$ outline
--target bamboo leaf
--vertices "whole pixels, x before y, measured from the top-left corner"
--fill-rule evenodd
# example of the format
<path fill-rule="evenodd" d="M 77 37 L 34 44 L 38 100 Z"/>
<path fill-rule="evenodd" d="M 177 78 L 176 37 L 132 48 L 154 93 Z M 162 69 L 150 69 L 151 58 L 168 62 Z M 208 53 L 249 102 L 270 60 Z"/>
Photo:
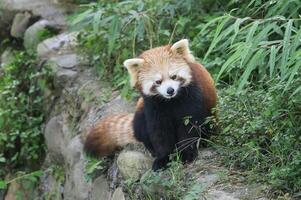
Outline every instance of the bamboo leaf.
<path fill-rule="evenodd" d="M 270 50 L 269 66 L 270 79 L 271 77 L 272 79 L 272 77 L 274 73 L 275 66 L 276 54 L 276 49 L 275 45 L 273 45 Z"/>
<path fill-rule="evenodd" d="M 299 60 L 299 61 L 295 63 L 294 67 L 290 70 L 290 75 L 288 80 L 284 89 L 284 91 L 286 90 L 293 80 L 294 76 L 296 76 L 298 71 L 301 69 L 301 60 Z"/>
<path fill-rule="evenodd" d="M 234 35 L 233 35 L 231 40 L 231 44 L 233 44 L 234 41 L 238 34 L 240 29 L 240 25 L 247 20 L 251 19 L 249 18 L 251 17 L 246 17 L 244 18 L 240 18 L 235 21 L 234 26 Z"/>
<path fill-rule="evenodd" d="M 251 42 L 255 32 L 257 30 L 259 23 L 259 22 L 257 19 L 253 24 L 246 38 L 246 42 L 249 43 Z"/>
<path fill-rule="evenodd" d="M 263 49 L 261 49 L 257 51 L 252 58 L 248 63 L 244 72 L 240 79 L 239 84 L 239 85 L 238 89 L 241 90 L 246 83 L 251 73 L 258 65 L 264 58 L 267 53 L 266 52 L 265 54 Z"/>
<path fill-rule="evenodd" d="M 290 47 L 289 49 L 291 33 L 292 29 L 292 24 L 293 20 L 289 20 L 287 24 L 284 36 L 283 45 L 282 57 L 280 65 L 281 78 L 283 79 L 285 75 L 285 73 L 287 69 L 287 64 L 288 56 L 290 52 Z"/>
<path fill-rule="evenodd" d="M 239 48 L 234 54 L 231 54 L 233 55 L 228 58 L 230 59 L 227 59 L 227 60 L 223 65 L 221 68 L 221 69 L 216 79 L 219 80 L 220 77 L 229 66 L 239 60 L 241 52 Z"/>
<path fill-rule="evenodd" d="M 121 26 L 121 22 L 118 16 L 116 14 L 112 20 L 112 24 L 109 29 L 109 33 L 108 36 L 109 34 L 108 49 L 108 56 L 109 58 L 111 54 L 115 44 L 117 37 L 118 37 Z"/>
<path fill-rule="evenodd" d="M 101 10 L 100 10 L 94 15 L 93 20 L 93 29 L 94 33 L 100 32 L 99 31 L 99 27 L 102 14 Z"/>
<path fill-rule="evenodd" d="M 224 18 L 219 24 L 216 29 L 214 37 L 209 48 L 204 57 L 204 60 L 206 60 L 208 56 L 216 45 L 218 45 L 216 44 L 220 41 L 221 37 L 219 37 L 219 36 L 225 25 L 229 20 L 230 18 L 228 17 L 226 18 Z"/>
<path fill-rule="evenodd" d="M 290 97 L 290 98 L 297 94 L 297 93 L 301 93 L 301 86 L 299 86 L 292 94 Z"/>

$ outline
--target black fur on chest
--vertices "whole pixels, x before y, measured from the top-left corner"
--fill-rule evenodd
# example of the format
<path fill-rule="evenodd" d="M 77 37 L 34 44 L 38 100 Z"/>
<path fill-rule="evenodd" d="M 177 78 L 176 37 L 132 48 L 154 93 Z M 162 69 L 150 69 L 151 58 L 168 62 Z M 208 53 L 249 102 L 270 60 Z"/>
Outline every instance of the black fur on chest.
<path fill-rule="evenodd" d="M 168 163 L 168 156 L 173 153 L 177 146 L 181 146 L 185 143 L 182 141 L 188 141 L 192 138 L 200 137 L 198 129 L 191 126 L 197 126 L 203 123 L 210 114 L 204 100 L 202 93 L 198 87 L 192 84 L 189 86 L 181 89 L 176 97 L 172 99 L 164 99 L 161 97 L 148 97 L 144 96 L 144 107 L 135 113 L 134 122 L 133 124 L 135 136 L 139 141 L 143 142 L 145 146 L 152 154 L 155 157 L 162 162 L 157 165 L 159 166 L 153 166 L 153 169 L 160 168 Z M 186 154 L 182 156 L 186 160 L 191 160 L 190 157 L 196 157 L 196 147 L 189 151 L 185 150 Z M 184 124 L 185 117 L 191 123 Z"/>

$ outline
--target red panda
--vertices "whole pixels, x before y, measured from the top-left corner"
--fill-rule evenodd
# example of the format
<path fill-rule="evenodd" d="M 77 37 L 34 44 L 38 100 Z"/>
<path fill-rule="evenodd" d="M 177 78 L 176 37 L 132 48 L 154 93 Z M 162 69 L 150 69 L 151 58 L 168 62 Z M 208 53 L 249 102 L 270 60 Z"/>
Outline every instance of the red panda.
<path fill-rule="evenodd" d="M 169 161 L 169 156 L 176 151 L 178 151 L 183 162 L 191 162 L 197 157 L 197 141 L 201 134 L 208 134 L 209 128 L 204 123 L 206 118 L 212 115 L 212 110 L 216 105 L 217 97 L 213 79 L 205 68 L 200 64 L 196 62 L 189 48 L 188 39 L 183 39 L 172 45 L 168 45 L 155 48 L 143 52 L 139 57 L 126 60 L 123 65 L 127 68 L 130 78 L 131 85 L 137 89 L 141 95 L 137 103 L 135 114 L 122 114 L 109 117 L 98 122 L 87 137 L 85 144 L 85 149 L 87 153 L 98 156 L 102 156 L 111 154 L 117 149 L 129 143 L 142 142 L 145 146 L 155 158 L 152 169 L 157 170 L 165 167 Z M 188 117 L 189 123 L 183 123 Z"/>

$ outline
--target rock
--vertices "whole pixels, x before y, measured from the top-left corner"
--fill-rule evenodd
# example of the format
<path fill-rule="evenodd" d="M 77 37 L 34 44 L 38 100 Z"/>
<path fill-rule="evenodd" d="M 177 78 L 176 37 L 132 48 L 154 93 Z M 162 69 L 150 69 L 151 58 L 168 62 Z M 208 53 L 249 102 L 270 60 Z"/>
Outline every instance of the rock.
<path fill-rule="evenodd" d="M 37 46 L 43 39 L 40 34 L 41 33 L 46 31 L 49 30 L 53 31 L 53 30 L 57 31 L 55 25 L 49 21 L 47 20 L 40 20 L 32 25 L 25 31 L 24 38 L 24 47 L 25 47 L 27 51 L 36 51 Z"/>
<path fill-rule="evenodd" d="M 33 182 L 27 179 L 22 179 L 17 182 L 15 181 L 9 184 L 9 186 L 6 194 L 4 200 L 9 200 L 28 199 L 36 199 L 37 195 Z"/>
<path fill-rule="evenodd" d="M 29 25 L 30 21 L 30 18 L 33 16 L 28 12 L 23 12 L 25 13 L 19 13 L 15 15 L 11 29 L 10 33 L 11 35 L 12 36 L 16 38 L 23 38 L 23 36 L 26 30 Z"/>
<path fill-rule="evenodd" d="M 52 21 L 57 24 L 59 24 L 63 26 L 66 26 L 66 22 L 64 16 L 65 10 L 68 10 L 63 8 L 62 8 L 49 0 L 38 0 L 40 1 L 34 0 L 1 0 L 1 5 L 0 7 L 1 11 L 5 13 L 14 11 L 15 12 L 20 12 L 29 11 L 35 16 L 39 16 L 45 19 L 51 20 Z"/>
<path fill-rule="evenodd" d="M 54 84 L 55 88 L 61 89 L 70 86 L 77 77 L 78 73 L 76 67 L 79 63 L 77 61 L 76 55 L 74 54 L 69 54 L 71 55 L 66 55 L 51 57 L 49 60 L 46 65 L 51 68 L 54 74 Z"/>
<path fill-rule="evenodd" d="M 224 191 L 214 189 L 209 191 L 207 197 L 206 195 L 206 199 L 217 200 L 239 200 L 239 198 L 234 197 L 232 194 Z"/>
<path fill-rule="evenodd" d="M 218 174 L 202 174 L 202 175 L 198 177 L 197 181 L 205 188 L 209 188 L 210 187 L 220 180 L 220 178 Z"/>
<path fill-rule="evenodd" d="M 40 191 L 40 195 L 38 196 L 43 197 L 39 199 L 49 199 L 62 200 L 63 198 L 63 187 L 62 189 L 63 180 L 58 180 L 59 178 L 63 179 L 65 178 L 58 177 L 54 177 L 53 173 L 57 173 L 59 172 L 54 172 L 50 170 L 46 170 L 43 175 L 40 179 L 40 186 L 41 184 Z M 63 173 L 62 175 L 64 175 Z"/>
<path fill-rule="evenodd" d="M 64 54 L 66 55 L 61 55 L 55 56 L 50 58 L 49 60 L 55 63 L 61 68 L 70 69 L 75 68 L 78 64 L 79 66 L 79 60 L 76 54 Z"/>
<path fill-rule="evenodd" d="M 123 191 L 121 187 L 118 187 L 114 192 L 112 196 L 111 200 L 125 200 L 125 197 Z"/>
<path fill-rule="evenodd" d="M 120 172 L 124 179 L 131 179 L 136 180 L 140 178 L 142 174 L 144 174 L 147 170 L 151 168 L 152 163 L 152 159 L 144 154 L 140 152 L 134 151 L 122 151 L 119 155 L 117 159 L 117 165 Z"/>
<path fill-rule="evenodd" d="M 11 25 L 13 20 L 16 13 L 16 11 L 11 11 L 5 10 L 5 11 L 1 9 L 1 5 L 2 3 L 0 0 L 0 37 L 1 39 L 9 37 L 10 33 Z"/>
<path fill-rule="evenodd" d="M 108 182 L 107 181 L 105 177 L 101 176 L 100 176 L 93 182 L 91 196 L 91 200 L 109 200 L 111 195 L 109 188 Z"/>
<path fill-rule="evenodd" d="M 85 163 L 83 159 L 80 159 L 77 163 L 72 166 L 67 166 L 66 173 L 66 181 L 64 187 L 64 197 L 65 199 L 80 200 L 84 200 L 88 199 L 90 191 L 91 191 L 91 183 L 86 181 L 84 172 L 85 170 Z"/>
<path fill-rule="evenodd" d="M 13 60 L 14 56 L 11 48 L 7 48 L 2 54 L 1 57 L 1 61 L 0 59 L 1 66 L 5 66 L 4 65 L 9 63 Z"/>
<path fill-rule="evenodd" d="M 54 37 L 47 39 L 40 43 L 37 48 L 37 53 L 38 57 L 43 58 L 49 58 L 54 55 L 63 54 L 69 53 L 73 51 L 76 45 L 76 39 L 77 33 L 75 32 L 71 32 L 73 33 L 63 33 Z"/>
<path fill-rule="evenodd" d="M 63 151 L 64 153 L 64 148 L 66 148 L 67 144 L 64 134 L 63 129 L 63 125 L 62 116 L 56 116 L 49 120 L 49 121 L 46 125 L 45 131 L 44 133 L 45 141 L 51 160 L 58 163 L 63 164 L 64 160 Z"/>
<path fill-rule="evenodd" d="M 110 115 L 116 113 L 132 113 L 134 112 L 135 104 L 126 100 L 120 96 L 118 96 L 118 97 L 109 102 L 104 106 L 102 115 L 105 116 Z"/>
<path fill-rule="evenodd" d="M 80 159 L 84 160 L 83 151 L 83 145 L 81 141 L 81 137 L 82 136 L 78 135 L 73 138 L 72 138 L 64 152 L 65 160 L 66 163 L 71 166 L 75 165 Z"/>

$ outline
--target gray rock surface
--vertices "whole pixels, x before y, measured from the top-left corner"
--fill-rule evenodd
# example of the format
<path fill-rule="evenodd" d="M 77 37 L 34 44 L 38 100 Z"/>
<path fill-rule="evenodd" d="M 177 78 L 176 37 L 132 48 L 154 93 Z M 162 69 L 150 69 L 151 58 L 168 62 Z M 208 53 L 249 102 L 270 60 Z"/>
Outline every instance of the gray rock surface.
<path fill-rule="evenodd" d="M 10 35 L 10 31 L 12 23 L 13 20 L 15 15 L 18 12 L 14 11 L 3 11 L 1 8 L 1 3 L 2 3 L 0 0 L 0 38 L 6 38 Z"/>
<path fill-rule="evenodd" d="M 64 14 L 66 9 L 60 7 L 60 4 L 56 4 L 49 0 L 1 0 L 0 8 L 2 12 L 13 12 L 11 11 L 17 12 L 30 11 L 33 15 L 37 16 L 41 16 L 42 18 L 50 20 L 57 24 L 64 25 L 66 25 Z"/>
<path fill-rule="evenodd" d="M 55 25 L 53 25 L 50 21 L 46 20 L 43 19 L 43 20 L 38 21 L 32 25 L 25 31 L 24 38 L 24 47 L 25 47 L 27 51 L 34 51 L 35 53 L 38 44 L 41 42 L 40 33 L 44 32 L 42 31 L 46 31 L 50 28 L 51 28 L 55 29 Z"/>
<path fill-rule="evenodd" d="M 111 194 L 109 188 L 109 184 L 106 178 L 102 176 L 101 176 L 96 179 L 95 180 L 93 183 L 91 195 L 91 200 L 109 200 L 111 196 Z"/>
<path fill-rule="evenodd" d="M 134 151 L 122 151 L 119 155 L 117 159 L 117 163 L 118 169 L 119 169 L 122 176 L 126 179 L 138 180 L 145 172 L 151 168 L 152 163 L 152 159 L 146 155 L 140 152 Z"/>
<path fill-rule="evenodd" d="M 85 165 L 84 160 L 82 160 L 71 166 L 66 169 L 66 181 L 64 187 L 64 197 L 67 199 L 77 200 L 81 200 L 88 199 L 90 190 L 91 190 L 91 183 L 87 181 L 84 177 L 84 173 Z"/>
<path fill-rule="evenodd" d="M 1 66 L 2 66 L 11 62 L 13 58 L 13 56 L 12 49 L 8 48 L 2 53 L 1 57 L 1 61 L 0 59 Z"/>
<path fill-rule="evenodd" d="M 23 36 L 26 30 L 29 25 L 30 21 L 30 19 L 32 16 L 29 12 L 25 12 L 23 13 L 19 13 L 15 15 L 12 25 L 10 33 L 11 35 L 12 36 L 16 38 L 23 38 Z"/>
<path fill-rule="evenodd" d="M 53 56 L 70 53 L 73 53 L 74 49 L 76 45 L 76 39 L 77 33 L 75 32 L 71 32 L 73 33 L 63 33 L 51 38 L 45 40 L 39 44 L 38 43 L 37 52 L 38 57 L 45 58 L 49 58 Z"/>
<path fill-rule="evenodd" d="M 49 121 L 46 126 L 44 134 L 45 140 L 45 142 L 47 146 L 48 152 L 50 156 L 52 161 L 62 164 L 64 163 L 64 155 L 63 157 L 64 148 L 66 147 L 67 143 L 66 135 L 64 135 L 63 125 L 64 127 L 62 116 L 56 116 L 49 120 Z"/>
<path fill-rule="evenodd" d="M 233 194 L 220 190 L 217 190 L 213 189 L 215 190 L 210 190 L 208 194 L 206 199 L 215 200 L 239 200 L 239 198 L 234 197 Z"/>
<path fill-rule="evenodd" d="M 121 187 L 118 187 L 114 192 L 112 196 L 111 200 L 125 200 L 125 197 L 123 191 Z"/>

